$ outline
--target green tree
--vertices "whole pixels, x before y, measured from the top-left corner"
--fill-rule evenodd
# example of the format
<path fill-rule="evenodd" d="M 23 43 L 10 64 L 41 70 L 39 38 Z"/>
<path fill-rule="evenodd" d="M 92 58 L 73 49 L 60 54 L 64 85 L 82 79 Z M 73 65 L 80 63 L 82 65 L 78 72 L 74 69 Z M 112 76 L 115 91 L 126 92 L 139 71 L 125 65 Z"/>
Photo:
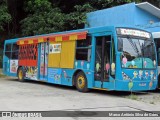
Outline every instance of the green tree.
<path fill-rule="evenodd" d="M 86 23 L 86 13 L 96 10 L 98 10 L 111 7 L 127 3 L 134 2 L 139 2 L 142 0 L 89 0 L 89 3 L 88 0 L 84 1 L 86 2 L 82 1 L 84 2 L 79 5 L 75 5 L 74 7 L 74 10 L 68 14 L 67 15 L 66 20 L 65 18 L 65 22 L 68 24 L 64 24 L 67 26 L 67 29 L 72 29 L 83 28 Z M 65 3 L 65 0 L 61 0 L 61 2 L 64 1 Z M 68 8 L 66 7 L 68 6 L 64 7 L 62 8 Z M 66 10 L 68 9 L 64 10 L 64 11 L 68 11 Z"/>
<path fill-rule="evenodd" d="M 61 31 L 65 29 L 64 26 L 64 20 L 65 16 L 58 7 L 52 6 L 52 4 L 47 0 L 29 0 L 26 4 L 25 11 L 29 13 L 26 18 L 21 21 L 22 34 L 25 35 L 33 35 L 49 33 L 54 32 Z"/>
<path fill-rule="evenodd" d="M 87 3 L 83 5 L 75 5 L 74 8 L 74 12 L 72 12 L 68 14 L 67 15 L 65 21 L 67 24 L 65 25 L 69 27 L 66 28 L 70 29 L 72 29 L 83 28 L 84 26 L 85 23 L 86 25 L 86 13 L 96 10 L 88 3 Z"/>
<path fill-rule="evenodd" d="M 7 0 L 1 0 L 0 3 L 0 31 L 4 31 L 4 27 L 5 25 L 10 23 L 11 21 L 11 16 L 8 12 L 6 1 Z"/>
<path fill-rule="evenodd" d="M 102 9 L 111 7 L 121 5 L 127 3 L 134 2 L 138 3 L 143 1 L 141 0 L 91 0 L 89 1 L 92 6 L 97 9 Z"/>

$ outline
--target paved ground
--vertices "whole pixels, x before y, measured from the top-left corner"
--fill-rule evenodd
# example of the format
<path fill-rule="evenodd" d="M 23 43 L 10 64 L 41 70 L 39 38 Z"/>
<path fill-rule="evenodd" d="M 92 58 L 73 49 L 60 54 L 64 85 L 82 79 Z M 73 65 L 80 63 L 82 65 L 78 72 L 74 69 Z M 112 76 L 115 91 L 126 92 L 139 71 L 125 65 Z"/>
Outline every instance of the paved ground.
<path fill-rule="evenodd" d="M 33 81 L 22 82 L 18 82 L 16 78 L 11 78 L 5 77 L 7 78 L 0 78 L 0 111 L 34 111 L 67 110 L 76 110 L 80 111 L 84 110 L 93 111 L 159 111 L 160 109 L 160 91 L 156 91 L 147 93 L 133 93 L 136 94 L 131 97 L 130 93 L 122 92 L 111 92 L 104 91 L 92 90 L 88 93 L 82 93 L 78 92 L 75 88 L 71 87 L 62 86 Z M 86 119 L 84 118 L 64 118 L 67 119 L 77 119 L 75 120 L 82 119 Z M 86 118 L 89 119 L 93 119 L 97 120 L 103 118 Z M 114 119 L 112 118 L 104 118 L 107 119 Z M 123 120 L 125 119 L 123 118 L 119 118 Z M 146 118 L 149 120 L 152 118 Z M 65 119 L 63 118 L 57 118 L 60 119 Z M 138 119 L 136 118 L 131 118 L 134 119 Z M 47 118 L 50 119 L 52 118 Z"/>

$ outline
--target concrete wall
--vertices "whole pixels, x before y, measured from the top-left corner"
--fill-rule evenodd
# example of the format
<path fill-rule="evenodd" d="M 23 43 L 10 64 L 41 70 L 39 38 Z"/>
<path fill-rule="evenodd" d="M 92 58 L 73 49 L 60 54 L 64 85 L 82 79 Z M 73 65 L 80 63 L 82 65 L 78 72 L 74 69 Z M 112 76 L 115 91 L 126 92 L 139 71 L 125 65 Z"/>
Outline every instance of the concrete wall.
<path fill-rule="evenodd" d="M 109 8 L 108 9 L 100 10 L 93 12 L 87 14 L 87 18 L 88 26 L 85 27 L 93 27 L 104 26 L 119 25 L 123 25 L 125 23 L 126 25 L 130 24 L 128 25 L 134 25 L 134 13 L 135 15 L 134 11 L 135 9 L 134 10 L 135 4 L 133 3 L 129 3 L 131 4 L 127 4 L 115 7 Z"/>
<path fill-rule="evenodd" d="M 151 20 L 155 22 L 160 22 L 160 19 L 157 17 L 139 8 L 135 6 L 135 11 L 134 24 L 137 25 L 141 25 L 150 24 L 150 22 Z"/>
<path fill-rule="evenodd" d="M 87 14 L 87 19 L 88 25 L 87 23 L 86 27 L 91 27 L 108 26 L 113 26 L 111 25 L 120 26 L 141 26 L 149 24 L 151 20 L 155 22 L 160 22 L 160 19 L 153 15 L 137 7 L 135 3 L 130 3 L 128 4 L 127 4 L 110 8 L 102 10 L 100 10 L 93 12 Z"/>
<path fill-rule="evenodd" d="M 151 32 L 159 32 L 160 30 L 160 22 L 156 22 L 158 23 L 143 25 L 145 26 L 141 26 L 139 27 L 150 31 Z"/>

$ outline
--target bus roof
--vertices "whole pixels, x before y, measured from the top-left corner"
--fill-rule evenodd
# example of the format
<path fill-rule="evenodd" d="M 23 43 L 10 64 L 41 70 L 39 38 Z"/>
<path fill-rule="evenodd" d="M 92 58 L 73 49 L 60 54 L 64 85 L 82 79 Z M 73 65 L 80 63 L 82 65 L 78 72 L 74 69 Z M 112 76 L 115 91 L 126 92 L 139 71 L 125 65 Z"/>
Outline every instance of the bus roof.
<path fill-rule="evenodd" d="M 86 32 L 90 34 L 92 34 L 98 32 L 103 32 L 107 30 L 108 31 L 109 29 L 109 31 L 113 30 L 117 27 L 130 28 L 135 29 L 139 29 L 145 31 L 146 31 L 146 30 L 138 28 L 139 27 L 127 26 L 101 26 L 103 27 L 98 27 L 88 28 L 73 30 L 68 31 L 58 32 L 46 34 L 37 35 L 33 36 L 21 37 L 22 38 L 9 39 L 4 42 L 7 43 L 12 43 L 22 40 L 38 38 L 51 36 L 58 36 L 62 35 L 71 34 L 78 33 L 78 34 L 82 32 Z"/>

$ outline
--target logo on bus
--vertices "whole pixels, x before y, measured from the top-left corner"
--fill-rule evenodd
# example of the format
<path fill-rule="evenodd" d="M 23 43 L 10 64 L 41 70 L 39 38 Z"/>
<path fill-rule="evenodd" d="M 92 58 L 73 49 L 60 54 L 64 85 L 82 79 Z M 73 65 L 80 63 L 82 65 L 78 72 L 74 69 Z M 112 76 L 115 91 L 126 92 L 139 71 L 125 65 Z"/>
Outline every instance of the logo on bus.
<path fill-rule="evenodd" d="M 146 86 L 146 83 L 141 83 L 138 85 L 142 87 Z"/>

